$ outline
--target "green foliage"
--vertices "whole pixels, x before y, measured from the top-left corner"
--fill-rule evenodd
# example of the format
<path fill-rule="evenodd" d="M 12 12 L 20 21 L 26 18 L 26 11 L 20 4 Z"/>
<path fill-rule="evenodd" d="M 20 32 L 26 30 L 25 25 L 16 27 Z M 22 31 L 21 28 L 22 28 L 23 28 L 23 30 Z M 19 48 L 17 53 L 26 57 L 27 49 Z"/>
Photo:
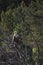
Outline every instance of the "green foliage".
<path fill-rule="evenodd" d="M 25 44 L 26 43 L 27 45 L 30 45 L 32 47 L 32 50 L 33 50 L 33 58 L 35 60 L 35 62 L 38 62 L 38 58 L 37 58 L 38 56 L 37 55 L 38 55 L 38 48 L 37 48 L 36 42 L 38 43 L 38 45 L 41 51 L 40 51 L 40 59 L 42 59 L 42 55 L 41 55 L 41 52 L 43 54 L 42 49 L 43 49 L 42 46 L 43 44 L 42 43 L 43 43 L 43 12 L 42 12 L 42 8 L 43 8 L 42 4 L 40 4 L 40 2 L 36 0 L 36 2 L 32 1 L 31 4 L 29 5 L 29 7 L 26 7 L 26 6 L 23 7 L 23 6 L 19 6 L 20 7 L 14 8 L 14 9 L 10 9 L 5 12 L 3 10 L 1 14 L 1 22 L 0 22 L 0 28 L 3 29 L 4 31 L 8 31 L 10 33 L 11 36 L 16 29 L 20 35 L 22 42 Z M 2 38 L 4 38 L 5 37 L 5 35 L 1 35 Z M 42 2 L 41 2 L 42 3 Z M 3 45 L 4 46 L 4 45 Z M 7 50 L 7 49 L 6 50 Z"/>

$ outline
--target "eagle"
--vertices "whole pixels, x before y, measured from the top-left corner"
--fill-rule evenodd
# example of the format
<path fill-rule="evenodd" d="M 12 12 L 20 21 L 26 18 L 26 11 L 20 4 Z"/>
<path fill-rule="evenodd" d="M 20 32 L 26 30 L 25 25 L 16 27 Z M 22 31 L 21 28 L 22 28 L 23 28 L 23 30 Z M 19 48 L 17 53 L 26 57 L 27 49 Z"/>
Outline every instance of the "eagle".
<path fill-rule="evenodd" d="M 18 43 L 19 41 L 19 35 L 17 31 L 14 31 L 14 32 L 12 40 L 13 43 L 16 42 Z"/>

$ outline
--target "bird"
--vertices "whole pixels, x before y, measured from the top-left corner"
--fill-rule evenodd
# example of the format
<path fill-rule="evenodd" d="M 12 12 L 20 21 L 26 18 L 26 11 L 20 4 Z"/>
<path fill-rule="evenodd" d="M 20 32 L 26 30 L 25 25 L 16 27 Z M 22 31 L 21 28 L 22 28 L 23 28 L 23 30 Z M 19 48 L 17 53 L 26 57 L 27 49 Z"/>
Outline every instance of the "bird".
<path fill-rule="evenodd" d="M 18 43 L 19 41 L 19 35 L 17 31 L 14 31 L 14 32 L 12 40 L 13 43 L 16 42 Z"/>

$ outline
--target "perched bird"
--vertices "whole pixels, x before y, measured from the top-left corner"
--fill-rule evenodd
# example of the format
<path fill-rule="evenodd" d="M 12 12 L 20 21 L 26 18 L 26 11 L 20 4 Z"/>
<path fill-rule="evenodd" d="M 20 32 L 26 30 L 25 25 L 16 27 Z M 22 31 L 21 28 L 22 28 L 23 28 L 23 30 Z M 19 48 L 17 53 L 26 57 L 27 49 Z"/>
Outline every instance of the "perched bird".
<path fill-rule="evenodd" d="M 17 31 L 14 31 L 14 34 L 12 40 L 13 43 L 16 42 L 18 43 L 19 41 L 19 35 Z"/>

